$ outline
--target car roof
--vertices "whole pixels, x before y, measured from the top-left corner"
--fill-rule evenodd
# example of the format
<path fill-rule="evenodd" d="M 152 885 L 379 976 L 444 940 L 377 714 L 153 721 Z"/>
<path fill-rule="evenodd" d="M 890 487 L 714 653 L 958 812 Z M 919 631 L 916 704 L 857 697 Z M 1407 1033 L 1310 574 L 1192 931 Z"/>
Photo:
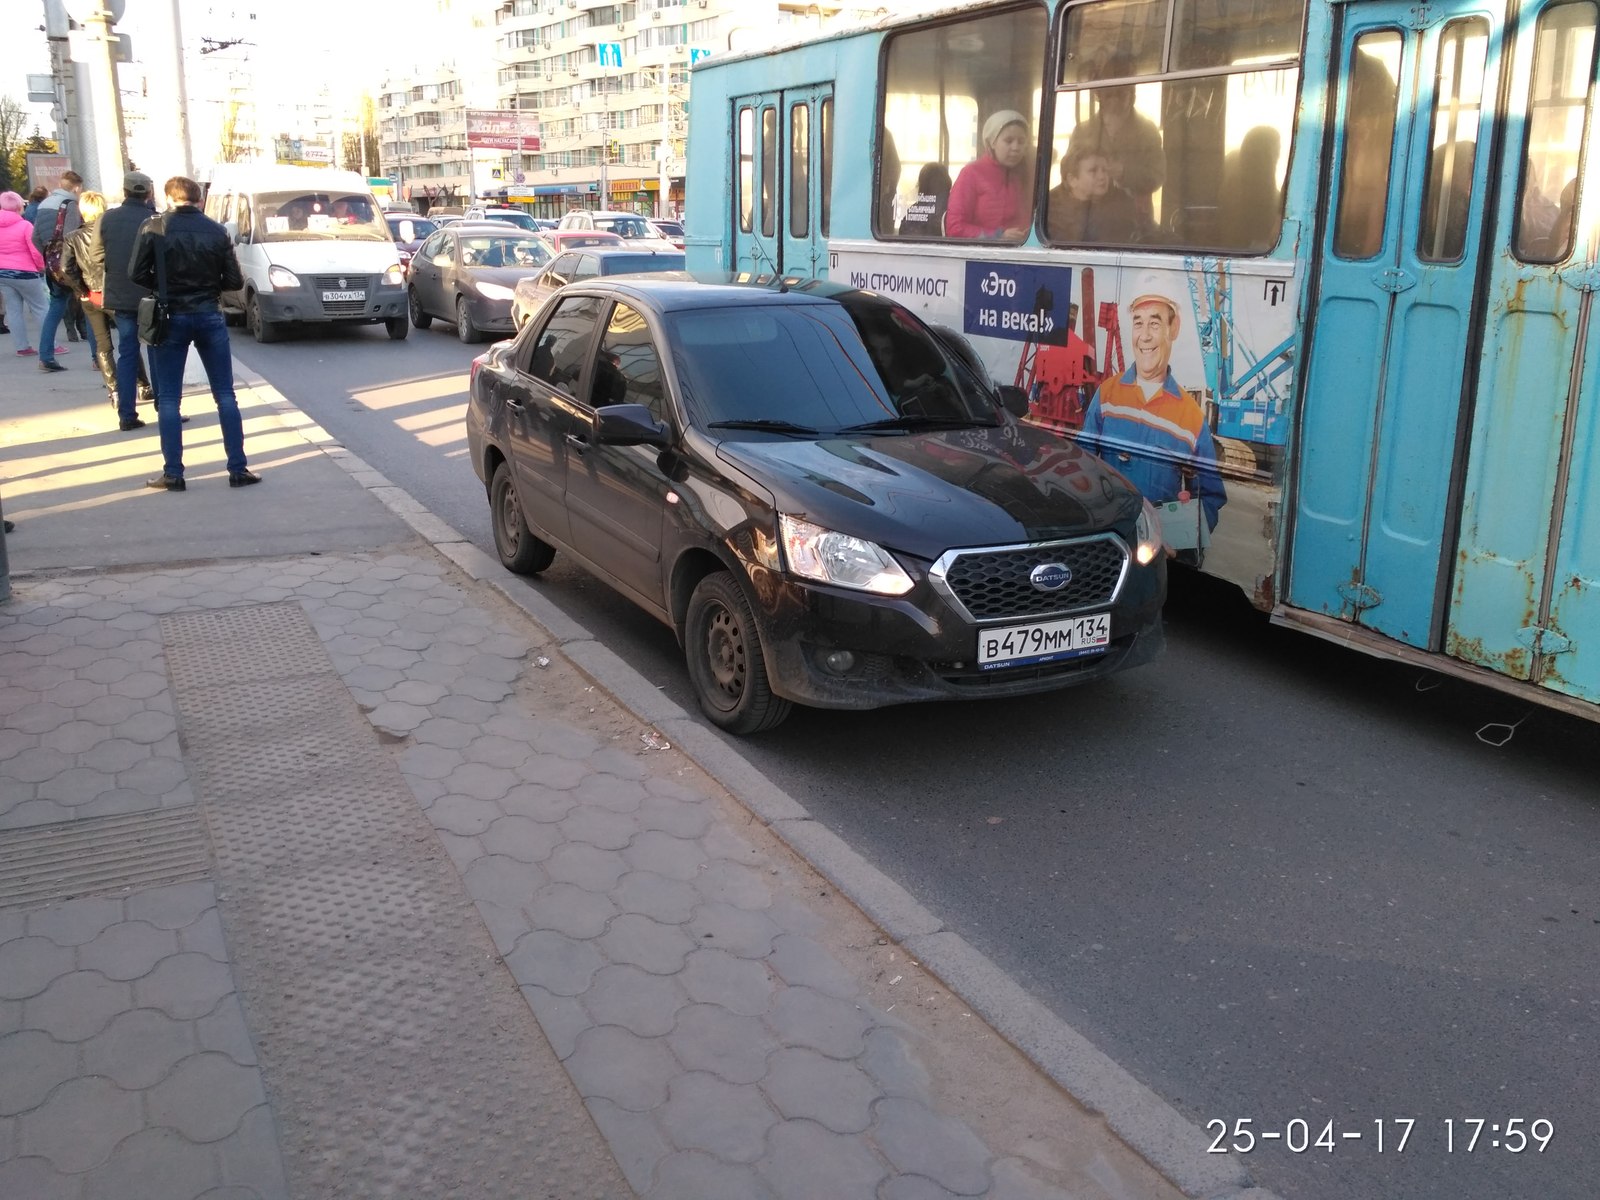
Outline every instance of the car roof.
<path fill-rule="evenodd" d="M 451 222 L 449 228 L 463 232 L 474 233 L 495 233 L 504 236 L 519 234 L 529 237 L 538 237 L 536 231 L 511 225 L 502 221 L 468 218 Z"/>
<path fill-rule="evenodd" d="M 580 281 L 568 286 L 579 291 L 598 289 L 628 296 L 661 313 L 756 304 L 796 306 L 832 303 L 846 296 L 893 305 L 891 298 L 838 283 L 799 277 L 703 272 L 675 271 L 627 277 L 602 277 Z"/>

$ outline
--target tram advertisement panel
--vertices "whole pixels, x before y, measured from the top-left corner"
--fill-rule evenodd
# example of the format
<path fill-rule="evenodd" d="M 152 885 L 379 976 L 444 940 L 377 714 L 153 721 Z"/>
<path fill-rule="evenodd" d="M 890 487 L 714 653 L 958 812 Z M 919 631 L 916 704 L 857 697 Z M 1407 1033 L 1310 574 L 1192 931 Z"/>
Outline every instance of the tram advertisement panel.
<path fill-rule="evenodd" d="M 1260 604 L 1271 604 L 1283 452 L 1288 436 L 1295 341 L 1294 284 L 1288 264 L 1193 258 L 1157 265 L 1090 266 L 1054 261 L 1009 261 L 835 248 L 829 278 L 891 296 L 936 325 L 962 333 L 998 383 L 1015 383 L 1030 396 L 1029 421 L 1075 439 L 1126 475 L 1160 509 L 1167 542 L 1185 559 L 1239 585 Z"/>

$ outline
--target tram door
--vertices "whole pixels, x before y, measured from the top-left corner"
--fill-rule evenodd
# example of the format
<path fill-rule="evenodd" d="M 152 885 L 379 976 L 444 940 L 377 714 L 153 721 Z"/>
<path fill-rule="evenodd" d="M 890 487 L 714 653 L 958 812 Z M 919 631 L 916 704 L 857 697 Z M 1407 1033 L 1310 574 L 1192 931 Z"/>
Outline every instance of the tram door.
<path fill-rule="evenodd" d="M 781 192 L 785 201 L 781 215 L 781 263 L 783 274 L 810 277 L 825 276 L 827 265 L 826 238 L 828 231 L 832 166 L 832 96 L 828 86 L 783 91 L 784 167 Z"/>
<path fill-rule="evenodd" d="M 1458 658 L 1594 702 L 1600 699 L 1600 313 L 1593 312 L 1594 291 L 1600 285 L 1595 228 L 1600 212 L 1599 159 L 1584 152 L 1593 124 L 1589 105 L 1596 73 L 1596 29 L 1600 6 L 1593 0 L 1556 0 L 1524 6 L 1518 17 L 1509 88 L 1502 194 L 1496 207 L 1484 325 L 1484 366 L 1476 397 L 1445 650 Z"/>
<path fill-rule="evenodd" d="M 809 276 L 825 274 L 832 164 L 832 87 L 820 85 L 743 97 L 734 102 L 735 191 L 732 214 L 734 271 Z"/>
<path fill-rule="evenodd" d="M 1438 648 L 1441 640 L 1448 560 L 1445 541 L 1454 528 L 1463 456 L 1460 444 L 1476 279 L 1479 267 L 1504 4 L 1453 1 L 1423 6 L 1394 2 L 1341 6 L 1340 76 L 1336 99 L 1337 135 L 1325 202 L 1327 214 L 1304 394 L 1288 593 L 1290 605 L 1339 617 L 1416 647 Z"/>

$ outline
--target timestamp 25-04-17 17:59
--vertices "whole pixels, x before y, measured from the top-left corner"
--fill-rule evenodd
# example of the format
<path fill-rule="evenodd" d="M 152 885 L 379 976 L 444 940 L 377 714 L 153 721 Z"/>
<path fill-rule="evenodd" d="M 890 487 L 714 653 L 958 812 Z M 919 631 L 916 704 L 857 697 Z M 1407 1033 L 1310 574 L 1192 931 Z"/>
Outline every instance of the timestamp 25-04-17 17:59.
<path fill-rule="evenodd" d="M 1331 1119 L 1319 1123 L 1296 1117 L 1283 1122 L 1264 1122 L 1252 1118 L 1210 1119 L 1204 1128 L 1211 1137 L 1207 1153 L 1249 1153 L 1277 1144 L 1295 1154 L 1319 1151 L 1331 1153 L 1339 1146 L 1352 1143 L 1384 1153 L 1405 1153 L 1410 1146 L 1414 1150 L 1413 1134 L 1419 1123 L 1416 1118 L 1392 1117 L 1342 1124 Z M 1442 1143 L 1445 1153 L 1470 1153 L 1493 1150 L 1511 1153 L 1544 1152 L 1554 1135 L 1553 1122 L 1546 1118 L 1511 1117 L 1498 1120 L 1475 1118 L 1449 1118 L 1422 1124 L 1431 1145 Z"/>

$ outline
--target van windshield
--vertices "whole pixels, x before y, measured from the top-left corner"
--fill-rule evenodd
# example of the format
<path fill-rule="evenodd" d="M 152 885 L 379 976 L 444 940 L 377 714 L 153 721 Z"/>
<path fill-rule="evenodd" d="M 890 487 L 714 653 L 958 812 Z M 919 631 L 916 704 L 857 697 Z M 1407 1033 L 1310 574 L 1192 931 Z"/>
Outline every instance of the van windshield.
<path fill-rule="evenodd" d="M 357 193 L 276 192 L 258 194 L 253 198 L 256 217 L 254 234 L 257 242 L 332 240 L 357 240 L 390 241 L 391 235 L 387 225 L 370 196 Z"/>

